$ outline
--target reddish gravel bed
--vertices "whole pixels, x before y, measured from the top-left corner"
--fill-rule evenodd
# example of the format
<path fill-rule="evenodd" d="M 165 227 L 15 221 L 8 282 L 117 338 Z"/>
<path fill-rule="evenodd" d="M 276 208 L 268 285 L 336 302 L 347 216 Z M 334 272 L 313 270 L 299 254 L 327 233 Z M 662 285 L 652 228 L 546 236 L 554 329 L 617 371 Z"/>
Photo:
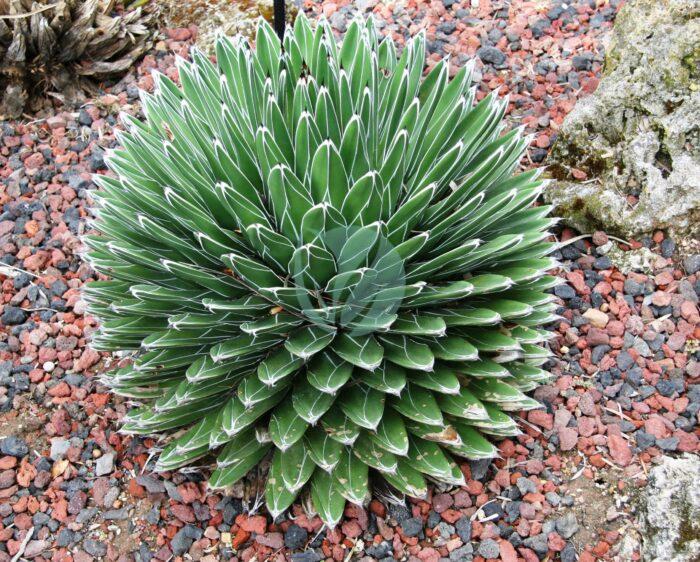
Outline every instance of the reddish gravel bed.
<path fill-rule="evenodd" d="M 500 443 L 501 459 L 461 464 L 468 483 L 464 488 L 434 488 L 428 500 L 403 502 L 384 493 L 365 509 L 350 506 L 339 528 L 322 531 L 319 519 L 306 517 L 300 505 L 274 523 L 256 503 L 258 481 L 253 477 L 224 497 L 206 491 L 206 469 L 159 475 L 151 474 L 152 454 L 161 444 L 153 439 L 136 439 L 117 434 L 118 421 L 129 405 L 112 397 L 97 379 L 112 359 L 86 347 L 96 321 L 85 315 L 78 290 L 95 275 L 80 261 L 78 236 L 87 228 L 92 173 L 105 173 L 104 150 L 113 146 L 117 112 L 139 113 L 137 87 L 151 89 L 153 68 L 174 76 L 175 54 L 185 55 L 193 36 L 190 29 L 171 30 L 134 72 L 84 107 L 29 122 L 0 123 L 0 276 L 3 291 L 0 306 L 0 562 L 20 559 L 86 562 L 93 560 L 292 560 L 299 562 L 324 560 L 503 561 L 639 559 L 632 538 L 633 525 L 627 501 L 644 482 L 649 468 L 660 455 L 698 451 L 700 388 L 698 295 L 700 291 L 700 255 L 674 262 L 674 243 L 661 234 L 632 244 L 655 252 L 647 273 L 620 273 L 607 254 L 613 245 L 602 232 L 562 247 L 560 275 L 568 282 L 555 289 L 565 321 L 549 327 L 556 332 L 550 369 L 557 378 L 534 393 L 546 408 L 525 415 L 522 437 Z M 536 134 L 529 158 L 542 161 L 561 121 L 579 96 L 596 89 L 602 58 L 602 43 L 617 7 L 602 0 L 571 3 L 407 0 L 374 7 L 380 25 L 397 38 L 427 28 L 431 61 L 449 53 L 458 64 L 477 55 L 481 95 L 496 87 L 511 94 L 511 117 Z M 308 3 L 308 11 L 323 12 L 340 32 L 349 18 L 347 3 Z M 374 1 L 359 0 L 355 6 L 372 9 Z M 559 238 L 567 240 L 574 234 L 564 230 Z"/>

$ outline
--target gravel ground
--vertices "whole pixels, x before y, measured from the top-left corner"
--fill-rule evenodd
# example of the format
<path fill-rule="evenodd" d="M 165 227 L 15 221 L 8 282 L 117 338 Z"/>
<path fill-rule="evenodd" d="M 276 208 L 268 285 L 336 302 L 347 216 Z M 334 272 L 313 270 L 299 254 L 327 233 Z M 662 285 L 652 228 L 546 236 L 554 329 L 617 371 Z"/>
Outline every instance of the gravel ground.
<path fill-rule="evenodd" d="M 103 150 L 113 146 L 117 112 L 139 113 L 137 87 L 151 89 L 154 67 L 174 77 L 175 54 L 186 55 L 194 29 L 164 30 L 165 37 L 133 73 L 85 106 L 28 122 L 5 122 L 0 125 L 0 278 L 3 287 L 0 314 L 0 562 L 20 559 L 86 562 L 93 560 L 292 560 L 296 562 L 358 560 L 460 561 L 639 560 L 629 503 L 658 455 L 699 451 L 698 424 L 700 405 L 699 322 L 700 256 L 674 261 L 674 243 L 661 234 L 630 244 L 634 248 L 649 248 L 645 272 L 623 273 L 612 264 L 622 252 L 603 232 L 579 241 L 565 228 L 559 239 L 573 241 L 561 250 L 563 266 L 558 273 L 569 282 L 555 289 L 565 321 L 550 327 L 558 336 L 552 341 L 554 383 L 535 392 L 547 409 L 528 413 L 522 422 L 523 436 L 500 443 L 501 459 L 461 464 L 468 483 L 465 488 L 434 488 L 428 500 L 403 502 L 385 492 L 365 509 L 350 505 L 339 528 L 328 532 L 299 505 L 275 523 L 256 502 L 256 478 L 249 479 L 225 497 L 206 491 L 206 469 L 159 475 L 152 474 L 152 453 L 160 444 L 154 439 L 136 439 L 117 434 L 118 422 L 129 404 L 110 395 L 97 379 L 112 359 L 86 347 L 96 321 L 85 315 L 78 290 L 95 276 L 79 257 L 79 236 L 86 227 L 93 173 L 105 173 Z M 382 4 L 361 0 L 354 6 L 375 13 L 384 30 L 398 39 L 427 28 L 432 62 L 449 53 L 458 64 L 477 56 L 481 75 L 480 96 L 497 87 L 511 95 L 510 117 L 536 134 L 529 159 L 542 162 L 563 118 L 578 98 L 595 89 L 601 69 L 603 42 L 617 8 L 604 0 L 560 4 L 541 1 L 407 1 Z M 324 13 L 341 33 L 349 17 L 348 3 L 307 3 L 307 12 Z"/>

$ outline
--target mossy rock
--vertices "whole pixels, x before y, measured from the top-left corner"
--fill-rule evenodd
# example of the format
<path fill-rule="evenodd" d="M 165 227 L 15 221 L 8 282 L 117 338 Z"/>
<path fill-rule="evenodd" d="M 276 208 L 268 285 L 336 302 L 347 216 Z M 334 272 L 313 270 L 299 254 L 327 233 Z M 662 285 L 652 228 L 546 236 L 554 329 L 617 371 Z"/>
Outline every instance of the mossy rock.
<path fill-rule="evenodd" d="M 700 4 L 695 0 L 629 0 L 620 11 L 606 57 L 604 75 L 596 92 L 581 100 L 565 120 L 548 161 L 550 176 L 555 180 L 544 196 L 556 206 L 558 212 L 569 224 L 583 231 L 601 229 L 631 238 L 665 228 L 681 238 L 697 238 L 700 233 Z"/>
<path fill-rule="evenodd" d="M 638 495 L 635 501 L 638 505 L 643 546 L 643 553 L 645 560 L 671 562 L 697 562 L 700 558 L 700 488 L 697 483 L 700 478 L 700 461 L 697 456 L 687 454 L 679 458 L 662 457 L 659 464 L 650 470 L 648 486 Z"/>

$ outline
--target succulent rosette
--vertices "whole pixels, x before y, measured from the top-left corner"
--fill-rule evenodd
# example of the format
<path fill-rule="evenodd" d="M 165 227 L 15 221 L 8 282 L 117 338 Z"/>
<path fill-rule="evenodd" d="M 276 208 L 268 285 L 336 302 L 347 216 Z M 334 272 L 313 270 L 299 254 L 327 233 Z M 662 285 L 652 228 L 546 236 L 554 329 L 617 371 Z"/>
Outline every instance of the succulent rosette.
<path fill-rule="evenodd" d="M 120 148 L 107 157 L 114 176 L 99 176 L 95 227 L 101 234 L 86 237 L 91 265 L 112 280 L 90 283 L 84 291 L 92 312 L 102 321 L 92 345 L 100 350 L 133 352 L 134 362 L 105 376 L 113 391 L 143 404 L 127 414 L 123 430 L 141 435 L 180 431 L 161 454 L 156 468 L 171 471 L 215 451 L 217 467 L 209 482 L 213 488 L 228 488 L 264 459 L 271 459 L 265 502 L 276 517 L 306 488 L 322 520 L 332 526 L 342 517 L 345 501 L 364 503 L 370 496 L 370 474 L 380 476 L 406 495 L 424 497 L 429 479 L 459 485 L 465 480 L 453 457 L 480 459 L 498 455 L 492 440 L 520 433 L 509 413 L 539 407 L 526 393 L 545 380 L 548 332 L 538 327 L 556 318 L 548 290 L 558 281 L 545 273 L 552 268 L 549 207 L 533 205 L 544 187 L 538 170 L 515 173 L 529 141 L 519 128 L 505 133 L 503 118 L 508 101 L 492 94 L 477 103 L 470 64 L 451 77 L 448 61 L 438 62 L 424 78 L 425 39 L 422 33 L 409 40 L 399 57 L 392 39 L 380 36 L 371 21 L 353 21 L 339 46 L 325 21 L 313 28 L 302 14 L 280 42 L 270 26 L 261 20 L 254 50 L 242 37 L 218 39 L 215 63 L 195 49 L 189 62 L 179 60 L 180 86 L 157 74 L 155 92 L 142 94 L 145 121 L 125 116 Z"/>

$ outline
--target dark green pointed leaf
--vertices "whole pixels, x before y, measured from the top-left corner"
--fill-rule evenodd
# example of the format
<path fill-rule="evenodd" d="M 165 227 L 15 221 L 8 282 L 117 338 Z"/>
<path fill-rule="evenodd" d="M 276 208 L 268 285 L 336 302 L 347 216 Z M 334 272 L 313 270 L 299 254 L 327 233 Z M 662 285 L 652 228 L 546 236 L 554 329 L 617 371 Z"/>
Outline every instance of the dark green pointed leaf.
<path fill-rule="evenodd" d="M 457 423 L 456 428 L 462 440 L 462 444 L 458 446 L 450 446 L 449 448 L 453 453 L 466 458 L 474 460 L 494 458 L 498 455 L 498 449 L 491 443 L 475 428 L 463 423 Z"/>
<path fill-rule="evenodd" d="M 390 362 L 384 361 L 380 366 L 373 371 L 359 371 L 357 374 L 357 379 L 369 386 L 383 393 L 391 394 L 399 396 L 406 384 L 406 373 L 404 369 Z"/>
<path fill-rule="evenodd" d="M 412 435 L 409 438 L 410 445 L 408 455 L 412 467 L 421 472 L 441 481 L 453 483 L 453 464 L 444 453 L 441 446 L 436 443 L 431 441 L 421 439 Z M 463 475 L 458 484 L 463 486 L 465 483 Z"/>
<path fill-rule="evenodd" d="M 434 366 L 435 357 L 429 346 L 424 343 L 403 335 L 384 335 L 378 337 L 384 349 L 384 354 L 387 360 L 408 369 L 428 371 L 432 370 Z"/>
<path fill-rule="evenodd" d="M 340 357 L 349 363 L 365 370 L 374 370 L 380 365 L 384 354 L 384 349 L 378 344 L 376 339 L 371 334 L 361 335 L 351 335 L 345 332 L 340 334 L 333 343 L 332 350 Z"/>
<path fill-rule="evenodd" d="M 330 528 L 334 528 L 342 517 L 345 505 L 345 499 L 337 490 L 335 486 L 333 477 L 325 471 L 316 471 L 311 481 L 311 495 L 314 507 L 322 521 Z"/>
<path fill-rule="evenodd" d="M 296 497 L 297 493 L 289 490 L 290 488 L 283 479 L 283 471 L 282 467 L 283 463 L 282 452 L 276 449 L 268 475 L 265 490 L 265 499 L 267 507 L 271 514 L 274 520 L 290 506 Z"/>
<path fill-rule="evenodd" d="M 329 394 L 335 394 L 338 390 L 342 388 L 349 379 L 353 370 L 353 366 L 330 351 L 324 351 L 312 359 L 307 369 L 307 378 L 310 384 L 320 391 Z"/>
<path fill-rule="evenodd" d="M 343 446 L 341 443 L 332 437 L 325 430 L 318 428 L 310 428 L 306 433 L 304 439 L 306 446 L 306 451 L 309 456 L 316 465 L 323 470 L 328 472 L 332 471 L 339 461 Z"/>
<path fill-rule="evenodd" d="M 234 452 L 232 448 L 230 454 L 226 448 L 220 455 L 222 464 L 212 473 L 209 482 L 209 486 L 213 489 L 224 489 L 229 488 L 249 472 L 267 453 L 271 447 L 271 444 L 261 444 L 254 440 L 251 440 L 247 449 Z"/>
<path fill-rule="evenodd" d="M 455 336 L 447 336 L 449 337 L 425 339 L 435 357 L 444 361 L 460 362 L 473 361 L 478 359 L 478 352 L 475 346 L 463 338 Z"/>
<path fill-rule="evenodd" d="M 352 445 L 357 438 L 360 432 L 360 427 L 353 421 L 341 410 L 339 406 L 335 405 L 323 416 L 321 422 L 322 426 L 331 438 L 345 445 Z"/>
<path fill-rule="evenodd" d="M 437 365 L 433 372 L 426 372 L 410 371 L 408 378 L 412 384 L 419 386 L 438 393 L 449 394 L 455 394 L 459 393 L 461 387 L 459 379 L 452 368 L 446 365 Z"/>
<path fill-rule="evenodd" d="M 400 414 L 391 409 L 386 409 L 380 423 L 375 432 L 369 432 L 368 434 L 371 440 L 380 447 L 392 453 L 402 456 L 407 454 L 409 444 L 408 438 L 403 420 Z"/>
<path fill-rule="evenodd" d="M 277 448 L 284 451 L 293 445 L 302 438 L 308 426 L 308 424 L 296 413 L 290 400 L 285 400 L 282 404 L 273 411 L 270 417 L 269 428 L 270 437 Z"/>
<path fill-rule="evenodd" d="M 296 249 L 288 265 L 288 269 L 296 284 L 309 289 L 319 289 L 325 286 L 328 281 L 336 274 L 336 264 L 333 255 L 322 247 L 312 244 L 306 244 Z"/>
<path fill-rule="evenodd" d="M 280 474 L 284 484 L 289 491 L 295 493 L 299 491 L 304 486 L 311 476 L 316 466 L 311 457 L 303 440 L 297 442 L 284 451 L 279 450 L 274 454 L 280 457 L 279 463 L 280 467 Z"/>
<path fill-rule="evenodd" d="M 292 403 L 294 408 L 298 415 L 308 423 L 314 425 L 333 404 L 335 400 L 334 395 L 321 392 L 310 384 L 306 379 L 300 376 L 292 393 Z"/>
<path fill-rule="evenodd" d="M 340 155 L 336 148 L 329 139 L 320 144 L 313 158 L 310 171 L 311 191 L 315 203 L 328 202 L 337 209 L 341 208 L 344 197 L 348 190 L 348 177 Z"/>
<path fill-rule="evenodd" d="M 273 385 L 289 376 L 300 368 L 304 363 L 304 359 L 293 354 L 284 347 L 272 352 L 272 353 L 260 363 L 257 369 L 257 373 L 258 377 L 263 384 L 269 385 Z"/>
<path fill-rule="evenodd" d="M 423 315 L 412 313 L 404 313 L 399 315 L 397 319 L 391 327 L 389 332 L 407 335 L 432 336 L 444 336 L 446 329 L 445 321 L 440 316 L 434 315 Z"/>
<path fill-rule="evenodd" d="M 463 387 L 458 395 L 438 395 L 437 399 L 441 409 L 446 413 L 464 419 L 475 419 L 477 420 L 486 418 L 487 414 L 483 404 L 470 390 Z"/>
<path fill-rule="evenodd" d="M 422 474 L 411 466 L 410 461 L 406 461 L 402 459 L 398 459 L 396 474 L 383 474 L 384 478 L 393 486 L 401 492 L 412 497 L 419 498 L 425 497 L 427 493 L 427 486 Z"/>
<path fill-rule="evenodd" d="M 423 423 L 431 425 L 443 425 L 443 420 L 442 413 L 432 393 L 428 390 L 420 387 L 409 382 L 399 398 L 391 398 L 390 402 L 393 408 L 402 415 L 410 419 Z"/>
<path fill-rule="evenodd" d="M 358 505 L 364 505 L 368 500 L 370 495 L 368 487 L 368 466 L 352 453 L 352 449 L 347 446 L 341 454 L 339 462 L 332 473 L 335 480 L 336 487 L 342 496 L 347 500 Z"/>
<path fill-rule="evenodd" d="M 362 432 L 360 436 L 351 449 L 361 462 L 381 472 L 387 472 L 392 473 L 396 472 L 397 466 L 397 459 L 395 455 L 384 448 L 378 446 L 376 442 L 369 437 L 366 432 Z"/>
<path fill-rule="evenodd" d="M 339 406 L 348 418 L 358 425 L 365 428 L 373 430 L 377 427 L 382 418 L 384 407 L 385 398 L 383 393 L 379 392 L 368 386 L 360 384 L 346 388 L 339 400 Z"/>
<path fill-rule="evenodd" d="M 336 336 L 335 329 L 331 329 L 315 325 L 309 325 L 296 331 L 285 341 L 284 346 L 289 352 L 305 360 L 326 348 L 332 342 Z"/>

